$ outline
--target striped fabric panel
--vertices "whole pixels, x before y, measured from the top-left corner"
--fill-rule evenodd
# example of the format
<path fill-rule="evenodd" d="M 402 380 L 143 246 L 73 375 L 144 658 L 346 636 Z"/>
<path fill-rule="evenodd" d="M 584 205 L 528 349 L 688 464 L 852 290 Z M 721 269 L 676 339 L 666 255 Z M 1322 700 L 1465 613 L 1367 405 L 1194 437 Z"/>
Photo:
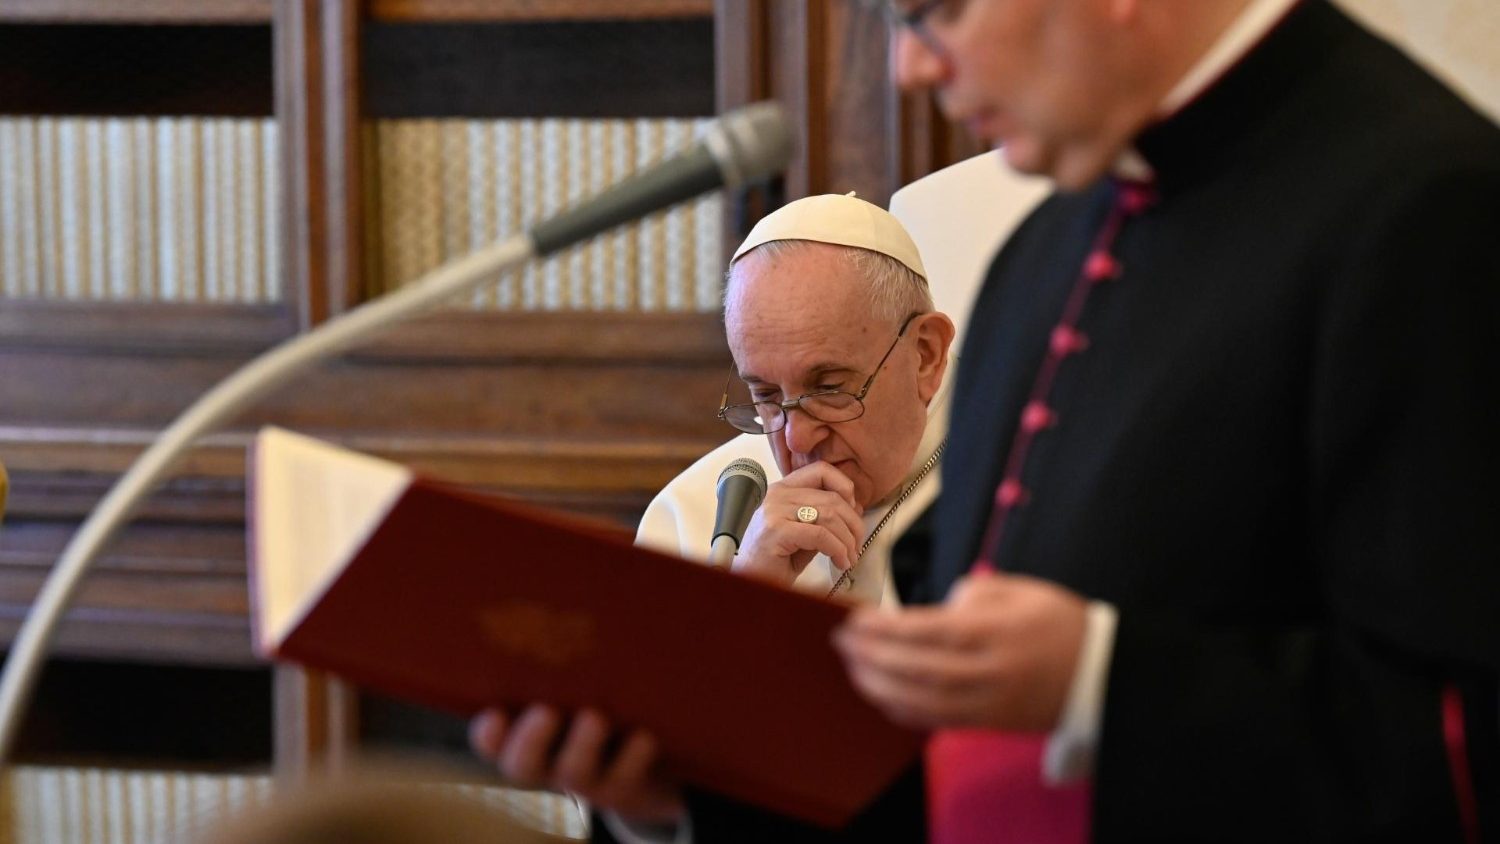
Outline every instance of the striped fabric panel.
<path fill-rule="evenodd" d="M 195 833 L 238 813 L 273 800 L 275 787 L 270 776 L 66 767 L 19 766 L 10 770 L 0 798 L 0 840 L 21 844 L 146 844 L 190 840 Z M 427 786 L 452 790 L 503 810 L 528 827 L 575 839 L 587 837 L 587 818 L 576 802 L 563 795 L 463 784 Z"/>
<path fill-rule="evenodd" d="M 125 301 L 267 303 L 280 301 L 276 198 L 278 158 L 274 121 L 266 119 L 189 118 L 111 118 L 45 117 L 0 117 L 0 296 L 68 301 Z"/>
<path fill-rule="evenodd" d="M 5 795 L 10 821 L 9 840 L 19 844 L 54 842 L 61 844 L 141 844 L 182 839 L 193 831 L 227 815 L 269 800 L 272 790 L 270 777 L 61 767 L 22 767 L 10 771 Z"/>
<path fill-rule="evenodd" d="M 515 232 L 692 143 L 709 121 L 686 119 L 593 120 L 548 118 L 493 120 L 378 120 L 367 135 L 375 163 L 365 181 L 374 213 L 367 216 L 370 242 L 367 294 L 376 295 L 404 284 L 447 261 Z M 673 312 L 718 310 L 722 267 L 719 196 L 706 197 L 596 238 L 481 288 L 470 300 L 475 308 L 534 311 L 587 310 Z"/>
<path fill-rule="evenodd" d="M 148 118 L 0 117 L 0 297 L 90 302 L 275 303 L 283 298 L 279 269 L 278 156 L 274 121 L 214 118 Z M 374 296 L 413 280 L 444 262 L 517 231 L 690 144 L 708 122 L 694 119 L 390 120 L 365 126 L 366 294 Z M 720 198 L 714 194 L 607 234 L 481 288 L 470 300 L 475 308 L 503 310 L 701 312 L 718 310 L 721 271 Z"/>

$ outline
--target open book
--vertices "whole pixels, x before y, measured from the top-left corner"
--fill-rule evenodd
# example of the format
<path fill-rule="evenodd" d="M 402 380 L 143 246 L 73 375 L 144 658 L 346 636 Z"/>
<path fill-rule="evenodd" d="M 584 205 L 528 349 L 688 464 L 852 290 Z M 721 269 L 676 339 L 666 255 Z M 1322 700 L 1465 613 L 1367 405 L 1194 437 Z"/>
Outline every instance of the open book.
<path fill-rule="evenodd" d="M 514 707 L 541 700 L 567 710 L 595 706 L 616 724 L 645 727 L 656 735 L 670 766 L 687 783 L 830 827 L 847 822 L 915 759 L 922 737 L 890 723 L 855 693 L 828 640 L 848 608 L 634 546 L 617 528 L 422 479 L 404 467 L 271 427 L 256 438 L 251 462 L 250 569 L 255 641 L 262 654 L 336 673 L 360 685 L 463 715 L 494 705 Z"/>

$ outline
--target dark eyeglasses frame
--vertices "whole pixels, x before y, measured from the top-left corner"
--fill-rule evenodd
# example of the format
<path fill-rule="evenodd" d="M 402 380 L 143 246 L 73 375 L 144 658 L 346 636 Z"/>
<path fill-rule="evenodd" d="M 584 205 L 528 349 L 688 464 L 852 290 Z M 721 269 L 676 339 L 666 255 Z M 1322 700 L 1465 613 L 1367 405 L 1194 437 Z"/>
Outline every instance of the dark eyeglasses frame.
<path fill-rule="evenodd" d="M 864 415 L 865 409 L 864 400 L 885 363 L 901 340 L 909 326 L 922 313 L 914 311 L 904 319 L 893 341 L 856 395 L 843 390 L 826 390 L 806 393 L 782 402 L 762 401 L 732 405 L 728 404 L 728 390 L 737 373 L 733 364 L 724 386 L 717 417 L 742 433 L 769 434 L 784 429 L 790 410 L 800 409 L 811 417 L 827 424 L 837 424 L 858 419 Z M 770 404 L 779 405 L 781 423 L 777 427 L 757 432 L 745 430 L 726 419 L 727 412 L 736 408 L 755 407 Z M 854 399 L 860 410 L 854 417 L 836 421 L 824 420 L 802 407 L 803 400 L 839 394 L 849 396 Z"/>
<path fill-rule="evenodd" d="M 926 17 L 950 0 L 924 0 L 907 9 L 900 8 L 893 0 L 867 0 L 867 3 L 878 6 L 892 27 L 903 27 L 910 31 L 934 55 L 947 57 L 947 50 L 926 23 Z"/>

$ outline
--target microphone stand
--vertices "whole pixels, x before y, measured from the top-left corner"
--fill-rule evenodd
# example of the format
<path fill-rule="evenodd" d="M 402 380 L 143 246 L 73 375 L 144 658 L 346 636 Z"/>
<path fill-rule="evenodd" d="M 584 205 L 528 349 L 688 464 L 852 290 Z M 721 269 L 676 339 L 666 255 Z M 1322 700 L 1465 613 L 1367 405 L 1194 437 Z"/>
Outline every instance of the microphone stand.
<path fill-rule="evenodd" d="M 315 363 L 343 351 L 378 330 L 431 309 L 458 294 L 527 261 L 539 253 L 531 235 L 519 234 L 436 269 L 413 283 L 349 311 L 258 356 L 206 393 L 180 414 L 134 462 L 75 533 L 47 579 L 12 644 L 0 683 L 0 767 L 7 760 L 52 634 L 94 558 L 187 448 L 202 434 L 234 416 Z"/>

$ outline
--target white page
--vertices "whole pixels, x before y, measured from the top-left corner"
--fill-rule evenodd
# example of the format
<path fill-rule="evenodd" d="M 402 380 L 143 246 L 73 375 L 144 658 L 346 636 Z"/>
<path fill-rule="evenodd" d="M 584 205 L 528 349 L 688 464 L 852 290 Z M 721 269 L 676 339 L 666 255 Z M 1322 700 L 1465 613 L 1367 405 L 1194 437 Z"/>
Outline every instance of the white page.
<path fill-rule="evenodd" d="M 257 434 L 252 488 L 255 607 L 262 650 L 279 643 L 308 612 L 355 553 L 382 522 L 414 477 L 405 466 L 348 450 L 279 428 L 265 427 Z"/>

